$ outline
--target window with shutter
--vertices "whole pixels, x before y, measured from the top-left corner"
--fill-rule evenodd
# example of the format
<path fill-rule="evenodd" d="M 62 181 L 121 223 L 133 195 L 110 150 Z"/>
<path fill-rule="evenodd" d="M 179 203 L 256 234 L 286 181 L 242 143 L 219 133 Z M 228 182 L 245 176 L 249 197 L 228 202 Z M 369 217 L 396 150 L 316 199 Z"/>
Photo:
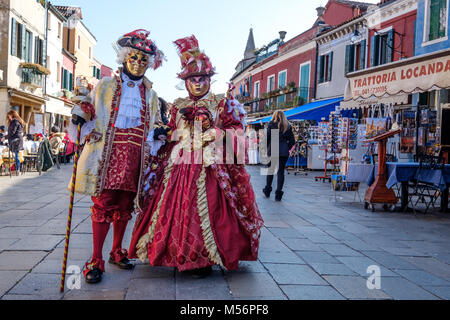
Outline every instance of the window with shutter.
<path fill-rule="evenodd" d="M 39 63 L 39 39 L 36 35 L 34 43 L 35 44 L 34 57 L 34 63 Z"/>
<path fill-rule="evenodd" d="M 393 29 L 389 31 L 386 38 L 386 50 L 387 52 L 386 57 L 386 61 L 383 63 L 388 63 L 393 61 L 393 57 L 394 39 L 394 31 Z"/>
<path fill-rule="evenodd" d="M 348 45 L 346 46 L 345 61 L 345 73 L 348 73 L 354 71 L 354 60 L 355 46 L 353 45 Z"/>
<path fill-rule="evenodd" d="M 447 7 L 447 0 L 430 0 L 429 26 L 429 31 L 428 40 L 430 41 L 446 36 L 447 20 L 448 16 Z"/>
<path fill-rule="evenodd" d="M 329 57 L 328 60 L 328 74 L 327 81 L 331 81 L 332 80 L 332 76 L 333 60 L 333 52 L 330 52 L 328 56 Z"/>
<path fill-rule="evenodd" d="M 25 25 L 20 25 L 20 29 L 21 29 L 20 33 L 21 41 L 20 43 L 21 47 L 20 54 L 19 58 L 21 59 L 25 59 L 26 51 L 26 30 Z"/>
<path fill-rule="evenodd" d="M 46 41 L 40 39 L 39 41 L 40 43 L 40 57 L 39 64 L 43 65 L 43 66 L 47 67 L 47 63 L 45 53 L 46 55 L 46 50 L 45 45 L 46 47 Z"/>
<path fill-rule="evenodd" d="M 371 37 L 371 41 L 370 62 L 370 67 L 376 66 L 378 65 L 379 47 L 379 35 L 375 35 Z"/>
<path fill-rule="evenodd" d="M 97 73 L 96 77 L 99 81 L 101 77 L 101 71 L 100 73 L 101 70 L 97 68 Z"/>
<path fill-rule="evenodd" d="M 13 17 L 12 19 L 11 26 L 11 55 L 16 56 L 17 56 L 17 26 L 16 21 Z"/>
<path fill-rule="evenodd" d="M 324 58 L 326 58 L 322 55 L 323 56 L 319 56 L 318 63 L 318 81 L 319 83 L 323 83 L 324 81 Z"/>
<path fill-rule="evenodd" d="M 360 51 L 359 66 L 358 70 L 361 70 L 366 68 L 366 40 L 362 40 L 360 46 Z"/>
<path fill-rule="evenodd" d="M 66 70 L 64 69 L 62 69 L 62 89 L 66 89 Z"/>
<path fill-rule="evenodd" d="M 69 90 L 72 91 L 73 91 L 73 75 L 71 72 L 69 75 Z"/>

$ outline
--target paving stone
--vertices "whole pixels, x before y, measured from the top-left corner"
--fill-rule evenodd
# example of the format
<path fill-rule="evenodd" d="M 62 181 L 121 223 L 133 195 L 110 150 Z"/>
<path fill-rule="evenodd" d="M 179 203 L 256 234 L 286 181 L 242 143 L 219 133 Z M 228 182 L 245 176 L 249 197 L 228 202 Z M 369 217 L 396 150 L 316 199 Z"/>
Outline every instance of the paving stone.
<path fill-rule="evenodd" d="M 50 251 L 56 247 L 64 238 L 63 236 L 49 235 L 29 235 L 19 241 L 14 243 L 9 249 L 11 250 L 24 251 L 36 250 L 37 251 Z"/>
<path fill-rule="evenodd" d="M 240 272 L 244 273 L 257 272 L 267 272 L 263 265 L 260 261 L 240 261 L 239 264 L 239 266 L 237 270 L 229 271 L 227 272 Z"/>
<path fill-rule="evenodd" d="M 356 273 L 349 268 L 343 264 L 329 263 L 311 263 L 310 265 L 318 274 L 322 276 L 325 275 L 357 275 Z"/>
<path fill-rule="evenodd" d="M 168 278 L 173 278 L 175 274 L 175 272 L 174 268 L 164 267 L 153 267 L 147 264 L 137 264 L 132 272 L 131 278 L 133 279 L 146 278 L 159 278 L 163 277 Z"/>
<path fill-rule="evenodd" d="M 442 262 L 434 258 L 422 257 L 403 257 L 401 258 L 417 266 L 421 269 L 437 276 L 444 279 L 450 280 L 450 265 Z"/>
<path fill-rule="evenodd" d="M 282 239 L 289 238 L 307 238 L 297 230 L 292 228 L 274 228 L 272 227 L 267 229 L 275 236 L 279 238 L 284 238 Z"/>
<path fill-rule="evenodd" d="M 241 273 L 227 273 L 226 278 L 233 298 L 243 298 L 247 299 L 254 298 L 263 298 L 284 297 L 283 293 L 278 286 L 271 276 L 267 273 L 251 273 L 247 274 Z"/>
<path fill-rule="evenodd" d="M 306 236 L 326 236 L 327 234 L 320 229 L 316 227 L 312 226 L 298 226 L 293 228 L 297 229 L 301 234 L 303 234 Z"/>
<path fill-rule="evenodd" d="M 363 251 L 363 254 L 374 260 L 379 263 L 392 270 L 399 269 L 417 269 L 417 266 L 413 265 L 414 264 L 409 263 L 401 258 L 390 253 L 385 252 L 381 252 L 369 251 L 370 252 Z"/>
<path fill-rule="evenodd" d="M 128 289 L 125 298 L 127 300 L 175 300 L 175 282 L 174 278 L 149 278 L 145 279 L 132 279 L 128 285 L 127 284 Z"/>
<path fill-rule="evenodd" d="M 274 264 L 266 263 L 265 266 L 278 284 L 298 284 L 321 285 L 326 285 L 326 282 L 315 272 L 308 266 L 306 265 L 280 264 Z"/>
<path fill-rule="evenodd" d="M 175 284 L 176 288 L 176 300 L 228 300 L 233 299 L 227 282 L 223 275 L 221 270 L 214 270 L 212 274 L 206 278 L 200 279 L 194 279 L 190 273 L 183 273 L 177 272 Z"/>
<path fill-rule="evenodd" d="M 21 239 L 9 238 L 2 238 L 4 239 L 0 239 L 0 252 L 9 248 L 11 245 L 20 240 Z"/>
<path fill-rule="evenodd" d="M 369 276 L 367 270 L 369 266 L 376 266 L 380 267 L 381 277 L 398 277 L 398 274 L 397 274 L 378 264 L 373 260 L 366 257 L 337 257 L 338 260 L 354 271 L 358 274 L 364 277 Z"/>
<path fill-rule="evenodd" d="M 422 270 L 403 270 L 399 269 L 395 271 L 405 278 L 416 284 L 420 285 L 421 286 L 450 286 L 450 282 L 435 276 L 429 273 Z"/>
<path fill-rule="evenodd" d="M 344 244 L 355 250 L 360 251 L 382 251 L 384 250 L 375 245 L 373 245 L 361 240 L 343 240 L 343 244 Z"/>
<path fill-rule="evenodd" d="M 61 299 L 62 295 L 59 293 L 60 281 L 60 274 L 44 274 L 28 273 L 8 294 L 33 295 L 39 296 L 46 300 Z"/>
<path fill-rule="evenodd" d="M 305 263 L 301 258 L 291 251 L 285 252 L 262 251 L 261 251 L 260 250 L 258 256 L 260 261 L 264 264 L 269 263 L 276 263 L 297 264 L 303 264 Z"/>
<path fill-rule="evenodd" d="M 297 239 L 289 238 L 287 239 L 283 239 L 283 241 L 291 250 L 300 251 L 321 251 L 321 248 L 317 245 L 315 244 L 311 241 L 307 239 Z"/>
<path fill-rule="evenodd" d="M 280 286 L 283 291 L 288 297 L 291 300 L 344 300 L 345 298 L 331 286 L 322 286 L 300 285 L 283 285 Z"/>
<path fill-rule="evenodd" d="M 106 289 L 102 290 L 93 291 L 81 290 L 72 290 L 68 292 L 64 295 L 64 300 L 95 300 L 124 300 L 125 298 L 126 290 L 109 290 Z"/>
<path fill-rule="evenodd" d="M 331 284 L 337 291 L 345 297 L 349 299 L 391 299 L 391 297 L 381 290 L 376 290 L 378 289 L 371 290 L 367 288 L 367 280 L 359 276 L 324 276 L 325 280 Z"/>
<path fill-rule="evenodd" d="M 0 271 L 0 297 L 1 297 L 6 293 L 13 287 L 14 287 L 19 280 L 24 277 L 27 273 L 26 271 Z"/>
<path fill-rule="evenodd" d="M 48 253 L 44 251 L 5 251 L 0 254 L 0 270 L 18 270 L 16 271 L 22 270 L 27 271 L 25 270 L 30 270 L 42 260 Z"/>
<path fill-rule="evenodd" d="M 7 237 L 11 237 L 11 235 L 17 236 L 18 235 L 28 235 L 32 233 L 36 228 L 37 227 L 4 227 L 0 229 L 0 235 L 6 235 Z"/>
<path fill-rule="evenodd" d="M 336 264 L 340 263 L 337 259 L 326 252 L 322 251 L 321 252 L 307 251 L 296 251 L 297 255 L 298 255 L 305 261 L 309 264 L 314 263 L 336 263 Z"/>
<path fill-rule="evenodd" d="M 405 248 L 391 247 L 387 247 L 383 246 L 382 248 L 386 251 L 396 255 L 399 256 L 423 256 L 428 257 L 431 255 L 423 253 L 411 248 Z"/>
<path fill-rule="evenodd" d="M 62 266 L 63 260 L 61 256 L 61 259 L 57 260 L 53 260 L 47 259 L 44 260 L 38 264 L 33 268 L 32 273 L 49 274 L 61 274 L 62 270 Z M 77 266 L 81 270 L 86 262 L 86 260 L 76 260 L 68 259 L 67 263 L 67 267 L 73 266 Z"/>
<path fill-rule="evenodd" d="M 361 254 L 345 245 L 341 244 L 319 244 L 320 247 L 331 255 L 334 256 L 361 256 Z"/>
<path fill-rule="evenodd" d="M 436 300 L 437 298 L 435 295 L 431 294 L 420 287 L 403 278 L 399 277 L 382 277 L 381 282 L 381 289 L 394 299 L 399 300 Z"/>
<path fill-rule="evenodd" d="M 442 299 L 449 300 L 450 300 L 450 286 L 444 286 L 446 287 L 440 286 L 424 286 L 425 289 Z"/>
<path fill-rule="evenodd" d="M 338 244 L 341 242 L 339 241 L 334 238 L 330 236 L 318 236 L 310 235 L 306 237 L 308 238 L 308 239 L 317 244 Z"/>

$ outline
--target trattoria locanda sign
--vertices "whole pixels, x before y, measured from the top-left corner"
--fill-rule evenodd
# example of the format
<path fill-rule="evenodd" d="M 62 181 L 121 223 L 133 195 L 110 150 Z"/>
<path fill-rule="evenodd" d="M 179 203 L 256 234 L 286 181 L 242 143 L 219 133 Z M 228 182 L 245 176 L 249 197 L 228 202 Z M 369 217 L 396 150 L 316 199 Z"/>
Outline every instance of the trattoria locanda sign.
<path fill-rule="evenodd" d="M 420 91 L 427 91 L 434 87 L 441 88 L 450 88 L 450 50 L 446 50 L 431 54 L 411 58 L 366 70 L 355 72 L 347 75 L 349 81 L 349 85 L 346 90 L 344 100 L 354 100 L 361 98 L 380 97 L 390 95 L 395 95 L 401 93 L 410 93 Z"/>

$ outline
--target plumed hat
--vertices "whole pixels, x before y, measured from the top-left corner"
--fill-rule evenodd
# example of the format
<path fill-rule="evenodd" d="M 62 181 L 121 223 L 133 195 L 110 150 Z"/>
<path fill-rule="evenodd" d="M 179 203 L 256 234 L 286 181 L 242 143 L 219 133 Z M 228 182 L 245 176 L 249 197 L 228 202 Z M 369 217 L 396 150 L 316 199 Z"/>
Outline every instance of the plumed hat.
<path fill-rule="evenodd" d="M 126 34 L 119 38 L 117 43 L 121 48 L 128 47 L 139 50 L 153 57 L 154 61 L 152 68 L 156 69 L 161 66 L 163 59 L 165 58 L 163 52 L 159 50 L 154 42 L 149 38 L 150 31 L 139 29 L 132 32 Z"/>
<path fill-rule="evenodd" d="M 190 77 L 195 76 L 203 76 L 201 75 L 211 76 L 215 74 L 215 70 L 210 61 L 208 57 L 204 53 L 200 51 L 197 38 L 193 35 L 191 36 L 176 40 L 174 43 L 176 45 L 181 62 L 182 72 L 178 74 L 178 77 L 184 80 Z"/>

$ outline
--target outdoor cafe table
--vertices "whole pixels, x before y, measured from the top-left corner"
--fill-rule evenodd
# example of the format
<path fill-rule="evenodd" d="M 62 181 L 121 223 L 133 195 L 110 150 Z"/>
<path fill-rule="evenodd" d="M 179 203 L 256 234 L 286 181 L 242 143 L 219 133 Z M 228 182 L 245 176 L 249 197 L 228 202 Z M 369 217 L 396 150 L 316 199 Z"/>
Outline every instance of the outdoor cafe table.
<path fill-rule="evenodd" d="M 401 163 L 395 162 L 388 162 L 387 164 L 388 180 L 386 186 L 390 189 L 398 183 L 401 183 L 401 206 L 400 210 L 404 210 L 407 206 L 409 197 L 408 182 L 416 178 L 420 163 L 416 162 Z M 421 180 L 425 182 L 431 183 L 435 186 L 440 188 L 443 192 L 441 196 L 441 211 L 447 210 L 448 206 L 448 200 L 450 181 L 450 165 L 445 165 L 443 170 L 425 170 L 421 175 Z M 367 184 L 370 186 L 374 182 L 377 169 L 374 165 L 370 175 L 367 178 Z"/>

